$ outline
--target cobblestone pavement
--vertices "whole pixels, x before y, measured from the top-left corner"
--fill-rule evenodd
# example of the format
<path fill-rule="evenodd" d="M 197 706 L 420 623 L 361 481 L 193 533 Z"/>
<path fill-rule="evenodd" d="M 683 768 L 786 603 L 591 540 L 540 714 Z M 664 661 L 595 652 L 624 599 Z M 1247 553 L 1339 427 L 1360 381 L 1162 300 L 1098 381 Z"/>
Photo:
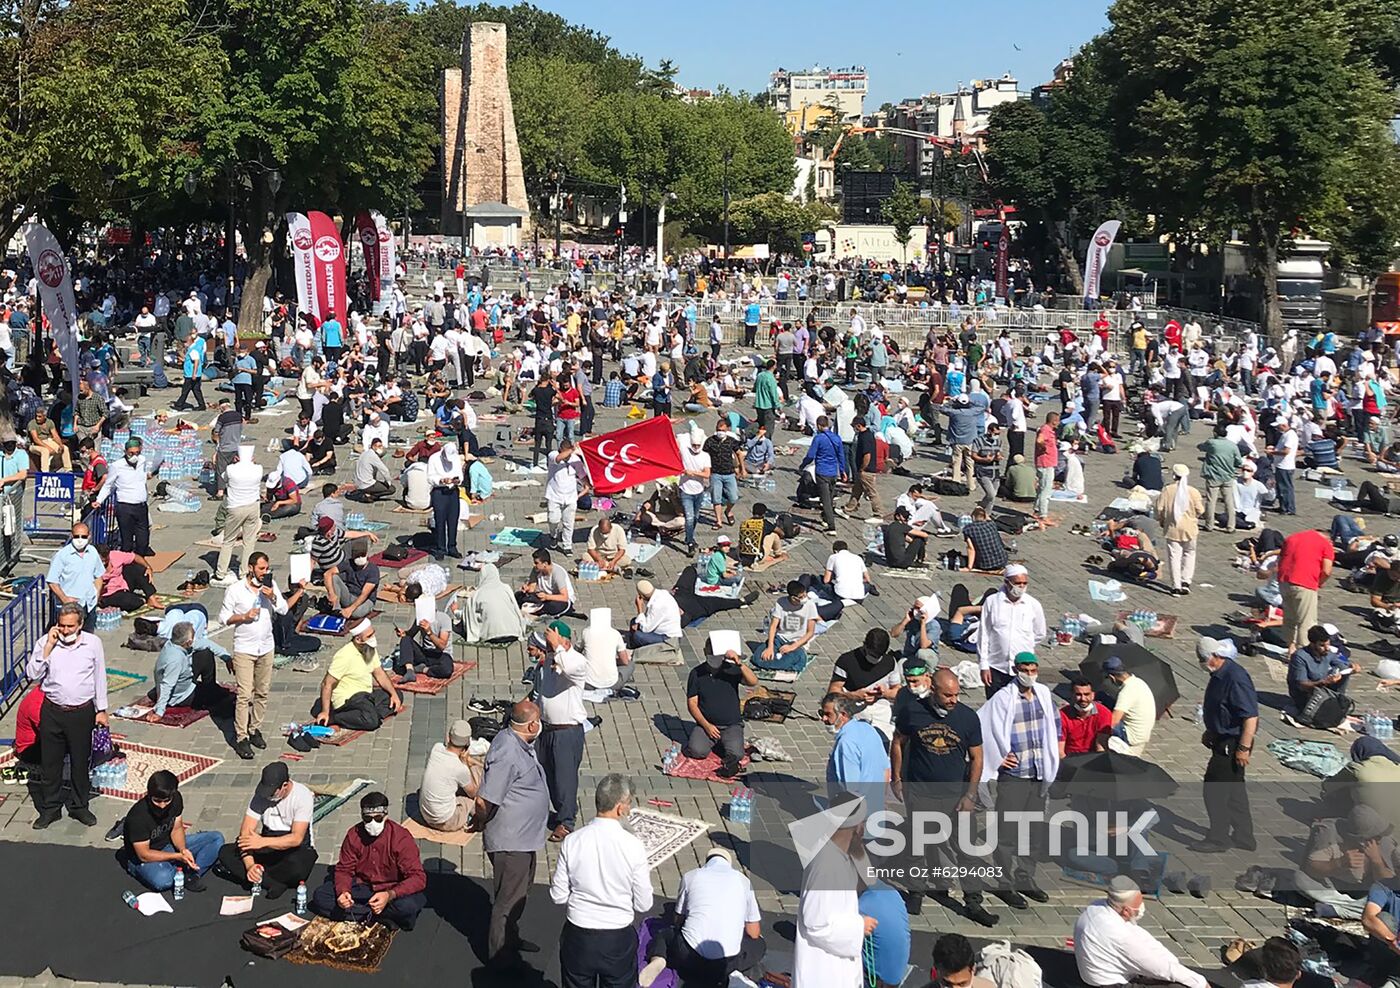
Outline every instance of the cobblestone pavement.
<path fill-rule="evenodd" d="M 1174 717 L 1158 723 L 1148 752 L 1182 784 L 1164 809 L 1161 835 L 1176 867 L 1212 877 L 1215 890 L 1202 898 L 1167 893 L 1150 903 L 1144 924 L 1193 963 L 1211 965 L 1222 942 L 1234 936 L 1260 938 L 1280 931 L 1285 907 L 1232 890 L 1234 878 L 1247 864 L 1243 855 L 1200 855 L 1193 850 L 1204 818 L 1198 783 L 1206 759 L 1192 718 L 1205 684 L 1192 652 L 1197 635 L 1227 633 L 1224 615 L 1237 610 L 1255 581 L 1231 567 L 1236 535 L 1202 534 L 1195 594 L 1178 600 L 1150 588 L 1131 588 L 1124 607 L 1143 606 L 1181 615 L 1175 639 L 1148 642 L 1173 665 L 1183 695 Z M 588 737 L 580 786 L 587 818 L 593 783 L 608 771 L 625 770 L 639 783 L 642 805 L 651 797 L 672 802 L 674 812 L 710 823 L 712 840 L 733 845 L 754 875 L 766 921 L 796 912 L 795 892 L 765 883 L 765 852 L 748 853 L 748 827 L 730 824 L 723 812 L 729 786 L 666 778 L 658 765 L 670 742 L 661 730 L 678 728 L 687 670 L 713 626 L 737 627 L 754 641 L 772 597 L 765 594 L 758 603 L 685 632 L 685 667 L 642 665 L 636 677 L 644 699 L 598 705 L 604 723 Z M 372 778 L 397 805 L 416 789 L 428 751 L 474 695 L 517 698 L 521 693 L 519 653 L 482 652 L 478 668 L 437 697 L 412 696 L 405 714 L 389 720 L 383 729 L 341 748 L 324 747 L 291 766 L 293 777 L 315 786 Z M 799 713 L 785 722 L 749 732 L 779 740 L 793 761 L 750 774 L 762 815 L 774 797 L 788 808 L 822 786 L 830 739 L 814 716 L 835 656 L 858 643 L 868 628 L 893 626 L 915 596 L 966 581 L 975 596 L 992 578 L 936 571 L 921 581 L 888 579 L 875 567 L 880 594 L 852 607 L 819 641 L 817 658 L 797 683 Z M 1128 455 L 1094 455 L 1086 462 L 1089 504 L 1055 503 L 1060 528 L 1020 536 L 1018 553 L 1032 571 L 1031 593 L 1040 599 L 1052 626 L 1066 610 L 1112 621 L 1112 607 L 1091 602 L 1087 588 L 1093 542 L 1070 533 L 1070 525 L 1087 521 L 1115 495 Z M 1251 774 L 1262 861 L 1281 852 L 1296 855 L 1301 832 L 1291 801 L 1310 801 L 1319 790 L 1315 779 L 1279 766 L 1262 742 L 1299 733 L 1280 722 L 1277 705 L 1286 694 L 1281 663 L 1245 658 L 1266 702 Z M 186 816 L 197 827 L 235 831 L 263 760 L 240 762 L 217 724 L 207 719 L 183 730 L 130 722 L 113 722 L 129 739 L 223 758 L 223 763 L 185 787 Z M 1002 917 L 994 935 L 1029 944 L 1063 947 L 1079 908 L 1097 894 L 1061 883 L 1046 904 L 1015 912 L 988 901 Z M 96 846 L 127 804 L 101 798 L 93 805 L 101 825 L 89 830 L 67 819 L 38 834 L 29 828 L 34 812 L 22 787 L 11 787 L 0 805 L 0 838 Z M 209 508 L 199 515 L 153 512 L 155 549 L 185 549 L 185 558 L 155 579 L 160 591 L 173 590 L 189 566 L 212 567 L 214 552 L 189 546 L 208 535 Z M 275 673 L 267 724 L 306 719 L 321 676 L 283 669 Z M 542 486 L 498 492 L 486 509 L 507 517 L 462 534 L 462 549 L 485 549 L 491 532 L 541 511 Z M 634 610 L 632 582 L 620 580 L 605 584 L 579 584 L 580 610 L 607 604 L 619 623 Z M 831 542 L 820 534 L 759 578 L 765 584 L 821 569 Z M 659 896 L 674 897 L 681 873 L 699 864 L 710 840 L 701 838 L 659 868 L 654 879 Z M 1345 593 L 1330 585 L 1323 593 L 1323 619 L 1336 621 L 1354 641 L 1369 641 Z M 150 673 L 155 655 L 123 649 L 131 621 L 105 636 L 110 666 Z M 1300 517 L 1268 519 L 1286 533 L 1309 525 L 1325 527 L 1331 511 L 1300 482 Z M 987 932 L 928 900 L 914 928 L 983 935 Z M 265 466 L 268 440 L 289 431 L 294 415 L 286 401 L 250 427 Z M 1058 685 L 1085 655 L 1082 645 L 1045 650 L 1042 681 Z M 316 825 L 323 856 L 333 855 L 342 833 L 357 820 L 352 802 Z M 479 842 L 465 848 L 433 848 L 467 875 L 488 873 Z M 428 525 L 384 503 L 363 507 L 369 519 L 391 523 L 390 536 Z M 278 578 L 284 577 L 295 519 L 272 523 L 278 540 L 268 546 Z M 657 586 L 668 586 L 688 560 L 669 548 L 652 561 Z M 762 496 L 771 504 L 785 503 L 793 488 L 798 455 L 779 458 L 779 490 Z M 903 477 L 883 475 L 878 483 L 886 505 L 908 484 Z M 947 457 L 923 450 L 913 463 L 914 473 L 933 472 Z M 525 553 L 501 571 L 509 583 L 522 583 L 530 561 Z M 385 605 L 379 632 L 387 639 L 392 618 L 408 621 L 409 608 Z M 507 459 L 528 463 L 528 449 L 517 448 L 491 467 L 497 479 L 517 479 L 503 470 Z M 1374 678 L 1359 675 L 1355 688 L 1364 708 L 1375 704 Z M 622 409 L 598 409 L 599 432 L 623 425 Z M 558 848 L 551 843 L 540 857 L 536 881 L 547 882 Z M 840 536 L 855 544 L 861 540 L 861 521 L 842 519 Z M 143 400 L 139 415 L 175 398 L 169 390 Z M 1194 445 L 1185 442 L 1168 460 L 1196 463 Z M 945 499 L 945 511 L 970 511 L 971 499 Z M 746 517 L 756 492 L 744 487 L 738 517 Z M 353 455 L 345 450 L 337 480 L 349 480 Z M 199 598 L 215 613 L 222 593 L 215 588 Z M 113 695 L 113 706 L 136 699 L 134 687 Z M 0 724 L 0 735 L 12 734 L 12 712 Z M 393 437 L 400 444 L 414 431 L 403 427 Z M 333 648 L 319 652 L 323 670 Z M 620 500 L 617 508 L 631 510 L 637 502 Z M 1198 423 L 1191 439 L 1206 438 Z M 1363 648 L 1356 657 L 1374 664 Z"/>

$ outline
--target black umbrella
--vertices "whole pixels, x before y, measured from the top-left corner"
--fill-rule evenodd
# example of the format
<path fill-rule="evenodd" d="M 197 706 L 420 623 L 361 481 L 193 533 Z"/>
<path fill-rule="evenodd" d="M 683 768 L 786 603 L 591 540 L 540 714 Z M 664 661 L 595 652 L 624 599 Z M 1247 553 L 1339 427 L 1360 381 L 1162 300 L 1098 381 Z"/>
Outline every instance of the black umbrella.
<path fill-rule="evenodd" d="M 1125 669 L 1143 680 L 1151 689 L 1155 700 L 1157 717 L 1161 717 L 1181 695 L 1171 665 L 1142 646 L 1128 641 L 1122 641 L 1115 643 L 1101 643 L 1094 646 L 1079 667 L 1081 674 L 1111 699 L 1117 699 L 1118 685 L 1105 679 L 1103 668 L 1104 661 L 1113 655 L 1120 658 Z"/>
<path fill-rule="evenodd" d="M 1161 766 L 1146 760 L 1114 751 L 1104 751 L 1070 755 L 1063 759 L 1049 794 L 1053 798 L 1087 798 L 1116 805 L 1133 800 L 1154 800 L 1169 797 L 1177 790 L 1178 784 Z"/>

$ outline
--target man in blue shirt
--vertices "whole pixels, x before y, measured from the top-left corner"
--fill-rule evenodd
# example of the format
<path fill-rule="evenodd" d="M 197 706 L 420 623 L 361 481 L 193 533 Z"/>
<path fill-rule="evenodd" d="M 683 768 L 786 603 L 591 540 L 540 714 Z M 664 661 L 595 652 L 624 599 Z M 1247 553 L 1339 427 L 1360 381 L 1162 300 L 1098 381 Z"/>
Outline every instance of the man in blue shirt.
<path fill-rule="evenodd" d="M 84 629 L 90 631 L 95 630 L 95 614 L 100 592 L 101 579 L 105 569 L 97 549 L 90 544 L 89 529 L 85 523 L 79 522 L 71 527 L 71 540 L 57 551 L 51 561 L 46 578 L 55 609 L 65 603 L 76 603 L 84 609 Z"/>
<path fill-rule="evenodd" d="M 1367 979 L 1377 984 L 1394 982 L 1400 975 L 1400 944 L 1397 940 L 1396 928 L 1400 920 L 1400 891 L 1396 891 L 1400 880 L 1393 877 L 1387 881 L 1374 883 L 1369 892 L 1361 920 L 1363 926 L 1372 938 L 1372 957 L 1374 976 Z"/>
<path fill-rule="evenodd" d="M 343 328 L 336 316 L 336 312 L 332 311 L 321 327 L 321 345 L 329 362 L 338 362 L 343 346 Z"/>
<path fill-rule="evenodd" d="M 1225 655 L 1228 646 L 1216 639 L 1204 637 L 1197 642 L 1196 651 L 1201 667 L 1210 674 L 1203 702 L 1205 732 L 1202 741 L 1211 751 L 1204 778 L 1204 801 L 1209 823 L 1207 839 L 1196 848 L 1208 852 L 1224 851 L 1232 847 L 1247 851 L 1256 850 L 1251 811 L 1246 786 L 1245 774 L 1253 747 L 1259 712 L 1257 692 L 1247 670 Z"/>
<path fill-rule="evenodd" d="M 830 692 L 821 701 L 820 720 L 836 738 L 826 766 L 826 778 L 829 797 L 841 792 L 848 792 L 863 796 L 867 807 L 879 807 L 883 805 L 890 763 L 882 736 L 869 721 L 854 719 L 866 705 L 842 693 Z"/>
<path fill-rule="evenodd" d="M 756 300 L 746 305 L 744 320 L 744 346 L 754 348 L 756 335 L 761 318 L 761 306 Z"/>
<path fill-rule="evenodd" d="M 1348 685 L 1352 667 L 1347 657 L 1334 646 L 1327 628 L 1321 625 L 1315 625 L 1307 631 L 1308 646 L 1295 650 L 1289 660 L 1286 682 L 1299 719 L 1315 691 L 1320 688 L 1344 694 Z"/>
<path fill-rule="evenodd" d="M 835 523 L 835 485 L 838 478 L 845 479 L 847 475 L 845 450 L 841 439 L 830 428 L 829 419 L 824 415 L 817 418 L 817 430 L 799 469 L 805 468 L 809 463 L 814 465 L 816 483 L 820 496 L 823 521 L 828 534 L 833 534 L 837 531 Z"/>
<path fill-rule="evenodd" d="M 164 718 L 169 707 L 176 706 L 204 709 L 226 708 L 226 714 L 233 715 L 234 695 L 217 683 L 215 657 L 230 660 L 229 652 L 205 637 L 200 648 L 195 648 L 196 636 L 194 625 L 186 620 L 175 624 L 170 632 L 170 638 L 158 655 L 154 670 L 155 685 L 148 695 L 154 702 L 153 709 L 142 718 L 147 722 L 158 723 Z"/>
<path fill-rule="evenodd" d="M 192 330 L 188 334 L 183 368 L 184 378 L 181 394 L 171 407 L 177 411 L 185 411 L 189 409 L 187 399 L 192 396 L 198 402 L 197 409 L 203 411 L 207 408 L 202 392 L 202 383 L 206 360 L 206 341 Z"/>
<path fill-rule="evenodd" d="M 877 881 L 861 893 L 858 900 L 858 911 L 861 916 L 874 918 L 878 924 L 869 937 L 871 947 L 864 954 L 865 982 L 878 988 L 893 988 L 903 983 L 908 970 L 911 947 L 910 923 L 904 900 L 896 890 L 883 882 Z"/>

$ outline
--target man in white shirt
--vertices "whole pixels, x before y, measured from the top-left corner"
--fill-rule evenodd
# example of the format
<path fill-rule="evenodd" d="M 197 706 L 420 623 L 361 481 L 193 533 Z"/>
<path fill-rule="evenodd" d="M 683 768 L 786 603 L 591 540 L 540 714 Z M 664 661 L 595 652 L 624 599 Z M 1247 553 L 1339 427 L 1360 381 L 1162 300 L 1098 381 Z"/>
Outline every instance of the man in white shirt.
<path fill-rule="evenodd" d="M 695 531 L 705 491 L 708 489 L 712 466 L 710 454 L 703 450 L 705 432 L 697 427 L 690 430 L 686 441 L 680 442 L 682 463 L 684 469 L 679 486 L 680 498 L 685 519 L 685 546 L 687 555 L 693 557 L 696 551 Z"/>
<path fill-rule="evenodd" d="M 1280 514 L 1296 515 L 1294 479 L 1299 443 L 1298 435 L 1294 432 L 1291 417 L 1286 414 L 1276 422 L 1279 432 L 1278 439 L 1267 450 L 1272 459 L 1276 484 L 1276 496 Z"/>
<path fill-rule="evenodd" d="M 641 840 L 622 826 L 622 821 L 631 811 L 634 797 L 630 780 L 614 772 L 601 779 L 595 793 L 595 818 L 586 826 L 564 838 L 550 886 L 551 901 L 566 908 L 566 920 L 560 942 L 561 984 L 568 986 L 619 986 L 632 984 L 636 978 L 637 949 L 636 914 L 649 911 L 654 901 L 646 850 Z"/>
<path fill-rule="evenodd" d="M 577 504 L 580 498 L 589 493 L 589 484 L 584 478 L 581 458 L 575 455 L 574 443 L 568 438 L 561 441 L 558 451 L 547 458 L 548 477 L 545 487 L 545 495 L 551 534 L 557 549 L 568 558 L 573 555 L 573 541 Z"/>
<path fill-rule="evenodd" d="M 1112 654 L 1103 663 L 1104 674 L 1118 686 L 1118 693 L 1113 705 L 1112 726 L 1108 742 L 1109 749 L 1141 758 L 1155 726 L 1156 714 L 1155 697 L 1149 685 L 1141 678 L 1134 675 L 1125 668 L 1121 657 Z"/>
<path fill-rule="evenodd" d="M 1131 879 L 1125 876 L 1116 876 L 1109 882 L 1107 898 L 1094 901 L 1081 913 L 1074 927 L 1074 953 L 1080 977 L 1091 988 L 1106 988 L 1143 980 L 1184 986 L 1188 988 L 1208 988 L 1209 982 L 1201 975 L 1188 969 L 1164 946 L 1138 925 L 1146 910 L 1142 893 Z"/>
<path fill-rule="evenodd" d="M 1014 563 L 1005 567 L 1003 586 L 984 600 L 978 634 L 978 659 L 987 699 L 1013 680 L 1014 657 L 1023 652 L 1032 652 L 1047 635 L 1045 616 L 1040 602 L 1028 593 L 1028 569 L 1023 565 Z"/>
<path fill-rule="evenodd" d="M 723 984 L 730 973 L 748 971 L 764 957 L 767 947 L 761 935 L 761 915 L 748 876 L 733 867 L 729 850 L 715 846 L 708 851 L 703 866 L 684 873 L 675 908 L 675 925 L 655 934 L 647 950 L 649 961 L 637 977 L 640 988 L 648 988 L 666 967 L 673 968 L 682 982 Z"/>
<path fill-rule="evenodd" d="M 261 509 L 262 469 L 254 460 L 255 447 L 250 445 L 239 446 L 237 460 L 226 468 L 225 479 L 224 522 L 213 584 L 224 587 L 233 586 L 247 570 L 247 560 L 261 529 Z M 235 570 L 229 571 L 234 540 L 241 540 L 238 565 Z"/>
<path fill-rule="evenodd" d="M 553 621 L 542 635 L 536 633 L 531 636 L 529 646 L 531 653 L 538 653 L 539 671 L 538 692 L 543 728 L 539 744 L 539 759 L 543 768 L 553 810 L 549 823 L 552 830 L 549 840 L 558 843 L 573 830 L 577 811 L 578 774 L 584 747 L 584 725 L 588 718 L 582 695 L 585 685 L 588 665 L 585 656 L 572 647 L 572 627 L 561 621 Z"/>
<path fill-rule="evenodd" d="M 613 695 L 628 699 L 640 699 L 640 692 L 631 685 L 635 667 L 623 636 L 612 625 L 612 608 L 592 608 L 589 613 L 589 625 L 580 632 L 580 646 L 587 662 L 585 679 L 586 689 L 611 691 Z"/>
<path fill-rule="evenodd" d="M 472 740 L 472 730 L 469 721 L 457 720 L 450 727 L 446 743 L 436 743 L 430 752 L 418 794 L 420 815 L 427 826 L 445 832 L 463 831 L 470 821 L 474 802 L 481 780 L 481 763 L 467 760 L 467 750 Z"/>
<path fill-rule="evenodd" d="M 640 580 L 637 585 L 638 592 L 636 598 L 637 616 L 632 620 L 629 635 L 629 643 L 633 649 L 681 638 L 681 613 L 678 605 L 670 591 L 655 587 L 649 580 Z"/>
<path fill-rule="evenodd" d="M 866 598 L 869 574 L 862 557 L 850 551 L 845 541 L 838 540 L 832 544 L 833 551 L 826 561 L 823 581 L 830 586 L 835 595 L 846 605 Z"/>
<path fill-rule="evenodd" d="M 275 761 L 265 765 L 244 816 L 237 839 L 222 846 L 218 859 L 220 868 L 236 882 L 247 888 L 258 884 L 270 899 L 280 896 L 308 878 L 317 860 L 313 831 L 314 795 L 306 785 L 290 780 L 287 762 Z"/>
<path fill-rule="evenodd" d="M 147 479 L 159 472 L 160 457 L 151 463 L 143 454 L 143 441 L 134 435 L 125 442 L 123 458 L 109 464 L 106 478 L 97 495 L 96 505 L 104 504 L 114 493 L 116 498 L 115 513 L 120 533 L 120 549 L 144 556 L 151 555 Z"/>
<path fill-rule="evenodd" d="M 269 575 L 270 564 L 266 552 L 254 551 L 249 558 L 246 576 L 226 589 L 219 615 L 219 623 L 234 626 L 231 662 L 237 685 L 234 722 L 235 734 L 234 750 L 244 761 L 254 758 L 253 748 L 264 749 L 268 746 L 259 729 L 266 711 L 273 669 L 274 649 L 273 615 L 287 613 L 287 604 L 281 592 Z"/>
<path fill-rule="evenodd" d="M 457 445 L 449 439 L 427 459 L 425 477 L 428 490 L 428 499 L 432 512 L 432 522 L 434 543 L 433 554 L 439 561 L 445 557 L 460 558 L 457 542 L 461 508 L 460 490 L 465 476 L 465 470 Z"/>

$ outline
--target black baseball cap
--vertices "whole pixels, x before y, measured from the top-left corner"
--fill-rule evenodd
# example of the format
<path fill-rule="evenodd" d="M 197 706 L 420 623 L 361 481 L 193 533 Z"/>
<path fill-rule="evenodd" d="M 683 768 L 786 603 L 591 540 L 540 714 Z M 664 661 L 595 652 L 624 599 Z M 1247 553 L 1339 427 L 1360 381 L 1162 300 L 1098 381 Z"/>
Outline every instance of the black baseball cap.
<path fill-rule="evenodd" d="M 276 792 L 290 780 L 289 772 L 287 764 L 281 760 L 267 764 L 262 771 L 260 780 L 255 790 L 256 797 L 270 801 L 274 799 Z"/>

